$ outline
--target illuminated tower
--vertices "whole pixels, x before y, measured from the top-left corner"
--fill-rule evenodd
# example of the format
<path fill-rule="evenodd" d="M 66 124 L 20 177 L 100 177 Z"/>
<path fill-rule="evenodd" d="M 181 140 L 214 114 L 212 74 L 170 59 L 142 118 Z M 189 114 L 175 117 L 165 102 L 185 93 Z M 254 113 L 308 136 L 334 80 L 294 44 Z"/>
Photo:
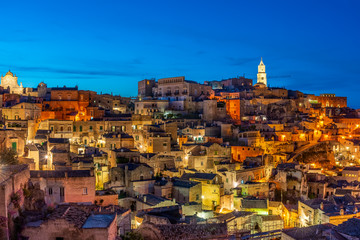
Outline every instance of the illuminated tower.
<path fill-rule="evenodd" d="M 267 79 L 265 70 L 265 66 L 261 57 L 261 61 L 259 65 L 258 66 L 257 83 L 263 83 L 266 87 L 267 85 Z"/>

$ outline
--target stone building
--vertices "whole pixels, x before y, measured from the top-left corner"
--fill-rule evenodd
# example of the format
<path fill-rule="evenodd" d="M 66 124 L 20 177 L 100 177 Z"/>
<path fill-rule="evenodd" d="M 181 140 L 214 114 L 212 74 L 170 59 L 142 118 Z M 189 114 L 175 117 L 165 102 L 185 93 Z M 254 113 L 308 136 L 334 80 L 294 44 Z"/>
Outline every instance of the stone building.
<path fill-rule="evenodd" d="M 227 113 L 234 122 L 235 124 L 239 124 L 241 123 L 241 119 L 244 115 L 245 111 L 245 103 L 239 99 L 227 99 L 225 100 L 226 106 L 226 111 Z"/>
<path fill-rule="evenodd" d="M 193 81 L 185 80 L 185 77 L 181 76 L 183 77 L 179 77 L 167 78 L 159 79 L 153 90 L 154 97 L 158 97 L 159 99 L 178 100 L 184 100 L 190 97 L 193 98 L 197 98 L 201 96 L 201 95 L 205 96 L 209 96 L 212 92 L 211 86 L 204 85 Z"/>
<path fill-rule="evenodd" d="M 222 180 L 220 176 L 216 174 L 206 173 L 186 173 L 182 175 L 181 179 L 199 182 L 201 183 L 202 191 L 202 197 L 201 195 L 202 203 L 202 208 L 205 210 L 215 210 L 218 205 L 220 205 L 220 197 L 223 193 L 222 182 Z"/>
<path fill-rule="evenodd" d="M 67 205 L 56 208 L 46 219 L 27 223 L 21 233 L 22 237 L 30 240 L 53 239 L 92 239 L 97 240 L 104 239 L 115 240 L 117 235 L 117 215 L 114 213 L 101 213 L 91 214 L 76 206 L 65 206 Z"/>
<path fill-rule="evenodd" d="M 226 117 L 226 108 L 225 103 L 216 101 L 218 100 L 204 100 L 203 103 L 202 113 L 202 118 L 204 121 L 211 122 L 218 120 L 224 120 Z"/>
<path fill-rule="evenodd" d="M 64 171 L 60 170 L 56 170 L 52 171 L 30 171 L 31 181 L 34 185 L 37 184 L 39 185 L 41 190 L 45 191 L 45 201 L 48 206 L 53 206 L 61 203 L 82 202 L 93 203 L 95 199 L 95 188 L 96 182 L 95 177 L 93 171 L 89 170 L 69 170 Z"/>
<path fill-rule="evenodd" d="M 144 97 L 153 97 L 153 86 L 154 88 L 156 84 L 156 80 L 154 79 L 145 79 L 143 80 L 138 82 L 138 96 L 143 98 Z"/>
<path fill-rule="evenodd" d="M 49 101 L 43 101 L 42 112 L 42 120 L 49 119 L 68 120 L 79 121 L 83 120 L 87 121 L 93 118 L 100 118 L 104 116 L 104 110 L 94 107 L 90 106 L 90 97 L 97 94 L 91 91 L 84 91 L 78 90 L 77 86 L 73 88 L 65 87 L 60 88 L 51 88 L 51 96 Z"/>
<path fill-rule="evenodd" d="M 39 130 L 49 130 L 51 131 L 50 136 L 52 138 L 66 138 L 71 139 L 73 136 L 73 121 L 69 120 L 46 119 L 41 121 L 38 127 Z"/>
<path fill-rule="evenodd" d="M 144 134 L 144 149 L 146 149 L 146 152 L 151 153 L 169 153 L 171 150 L 171 134 L 167 133 L 163 130 L 160 128 L 156 126 L 146 126 Z M 140 150 L 142 150 L 141 147 Z"/>
<path fill-rule="evenodd" d="M 99 143 L 100 141 L 100 146 L 101 148 L 114 149 L 124 148 L 133 149 L 134 147 L 134 141 L 133 137 L 125 133 L 121 132 L 111 132 L 103 135 L 98 141 Z M 104 144 L 103 146 L 101 145 Z"/>
<path fill-rule="evenodd" d="M 136 163 L 140 161 L 140 153 L 137 149 L 119 148 L 117 149 L 112 149 L 108 155 L 109 157 L 108 159 L 112 167 L 115 167 L 117 164 L 118 159 L 119 161 L 120 162 L 134 162 Z"/>
<path fill-rule="evenodd" d="M 250 79 L 243 77 L 235 77 L 237 78 L 232 78 L 226 79 L 219 81 L 205 81 L 204 84 L 207 85 L 211 86 L 213 90 L 217 90 L 236 91 L 242 90 L 244 89 L 248 89 L 252 87 L 253 83 L 252 79 Z"/>
<path fill-rule="evenodd" d="M 68 139 L 66 138 L 49 138 L 47 144 L 47 166 L 48 170 L 57 169 L 63 169 L 69 167 L 70 167 L 70 144 Z"/>
<path fill-rule="evenodd" d="M 154 172 L 152 168 L 145 164 L 127 163 L 125 164 L 120 164 L 116 167 L 110 168 L 110 182 L 104 184 L 104 188 L 110 188 L 114 190 L 119 193 L 124 192 L 131 196 L 136 196 L 151 193 L 153 192 L 154 184 L 155 181 L 153 176 Z"/>
<path fill-rule="evenodd" d="M 320 96 L 308 96 L 309 101 L 313 103 L 320 103 L 322 107 L 333 107 L 342 108 L 347 107 L 347 97 L 338 97 L 334 94 L 320 94 Z"/>
<path fill-rule="evenodd" d="M 151 153 L 141 153 L 139 159 L 140 163 L 143 163 L 148 165 L 154 169 L 154 174 L 156 175 L 160 173 L 161 171 L 175 168 L 175 157 L 171 155 L 167 155 Z"/>
<path fill-rule="evenodd" d="M 202 203 L 202 186 L 200 182 L 187 180 L 175 179 L 173 182 L 173 186 L 172 195 L 176 200 L 176 202 L 183 204 L 194 202 L 196 202 L 200 204 Z"/>
<path fill-rule="evenodd" d="M 231 149 L 232 161 L 242 162 L 248 157 L 256 157 L 262 155 L 264 152 L 264 150 L 260 148 L 256 147 L 238 146 L 231 146 Z"/>
<path fill-rule="evenodd" d="M 2 115 L 4 119 L 19 120 L 36 120 L 40 118 L 41 116 L 41 105 L 36 103 L 29 103 L 23 102 L 13 106 L 5 108 L 2 108 Z"/>
<path fill-rule="evenodd" d="M 135 101 L 135 114 L 148 115 L 154 116 L 155 113 L 164 113 L 169 107 L 169 101 L 167 100 L 144 99 L 140 101 Z"/>
<path fill-rule="evenodd" d="M 190 169 L 194 169 L 198 171 L 211 172 L 215 172 L 215 165 L 223 161 L 231 161 L 231 148 L 215 143 L 208 142 L 208 143 L 193 145 L 195 144 L 188 144 L 190 145 L 185 144 L 183 145 L 185 165 L 189 167 Z"/>
<path fill-rule="evenodd" d="M 24 152 L 26 141 L 27 132 L 20 130 L 0 129 L 0 150 L 7 149 L 11 148 L 12 149 L 16 151 L 19 156 L 23 156 Z"/>

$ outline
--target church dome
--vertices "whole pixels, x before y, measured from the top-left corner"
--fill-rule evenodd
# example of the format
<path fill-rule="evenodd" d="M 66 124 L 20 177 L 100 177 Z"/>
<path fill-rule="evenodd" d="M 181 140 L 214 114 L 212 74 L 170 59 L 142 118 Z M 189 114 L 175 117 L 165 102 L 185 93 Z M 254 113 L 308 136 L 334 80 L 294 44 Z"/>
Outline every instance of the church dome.
<path fill-rule="evenodd" d="M 9 70 L 6 74 L 5 76 L 9 75 L 13 77 L 14 76 L 12 72 Z"/>

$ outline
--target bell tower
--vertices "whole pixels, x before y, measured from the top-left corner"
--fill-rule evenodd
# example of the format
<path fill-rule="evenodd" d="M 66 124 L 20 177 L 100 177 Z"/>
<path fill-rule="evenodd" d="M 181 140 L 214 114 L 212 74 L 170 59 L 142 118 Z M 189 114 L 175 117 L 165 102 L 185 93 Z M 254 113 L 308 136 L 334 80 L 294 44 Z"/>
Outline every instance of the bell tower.
<path fill-rule="evenodd" d="M 267 79 L 265 70 L 265 66 L 261 57 L 261 61 L 259 65 L 258 66 L 257 83 L 263 83 L 266 87 L 267 85 Z"/>

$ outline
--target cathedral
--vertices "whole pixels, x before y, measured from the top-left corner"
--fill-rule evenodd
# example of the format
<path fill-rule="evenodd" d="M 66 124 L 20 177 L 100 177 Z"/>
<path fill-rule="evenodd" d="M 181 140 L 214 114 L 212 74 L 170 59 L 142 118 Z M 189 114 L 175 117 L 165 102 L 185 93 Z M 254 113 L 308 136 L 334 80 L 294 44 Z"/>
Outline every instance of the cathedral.
<path fill-rule="evenodd" d="M 18 94 L 23 94 L 24 92 L 24 88 L 22 85 L 22 83 L 18 84 L 18 79 L 16 75 L 14 75 L 10 70 L 4 75 L 6 76 L 1 76 L 1 87 L 4 89 L 9 89 L 9 93 Z"/>

